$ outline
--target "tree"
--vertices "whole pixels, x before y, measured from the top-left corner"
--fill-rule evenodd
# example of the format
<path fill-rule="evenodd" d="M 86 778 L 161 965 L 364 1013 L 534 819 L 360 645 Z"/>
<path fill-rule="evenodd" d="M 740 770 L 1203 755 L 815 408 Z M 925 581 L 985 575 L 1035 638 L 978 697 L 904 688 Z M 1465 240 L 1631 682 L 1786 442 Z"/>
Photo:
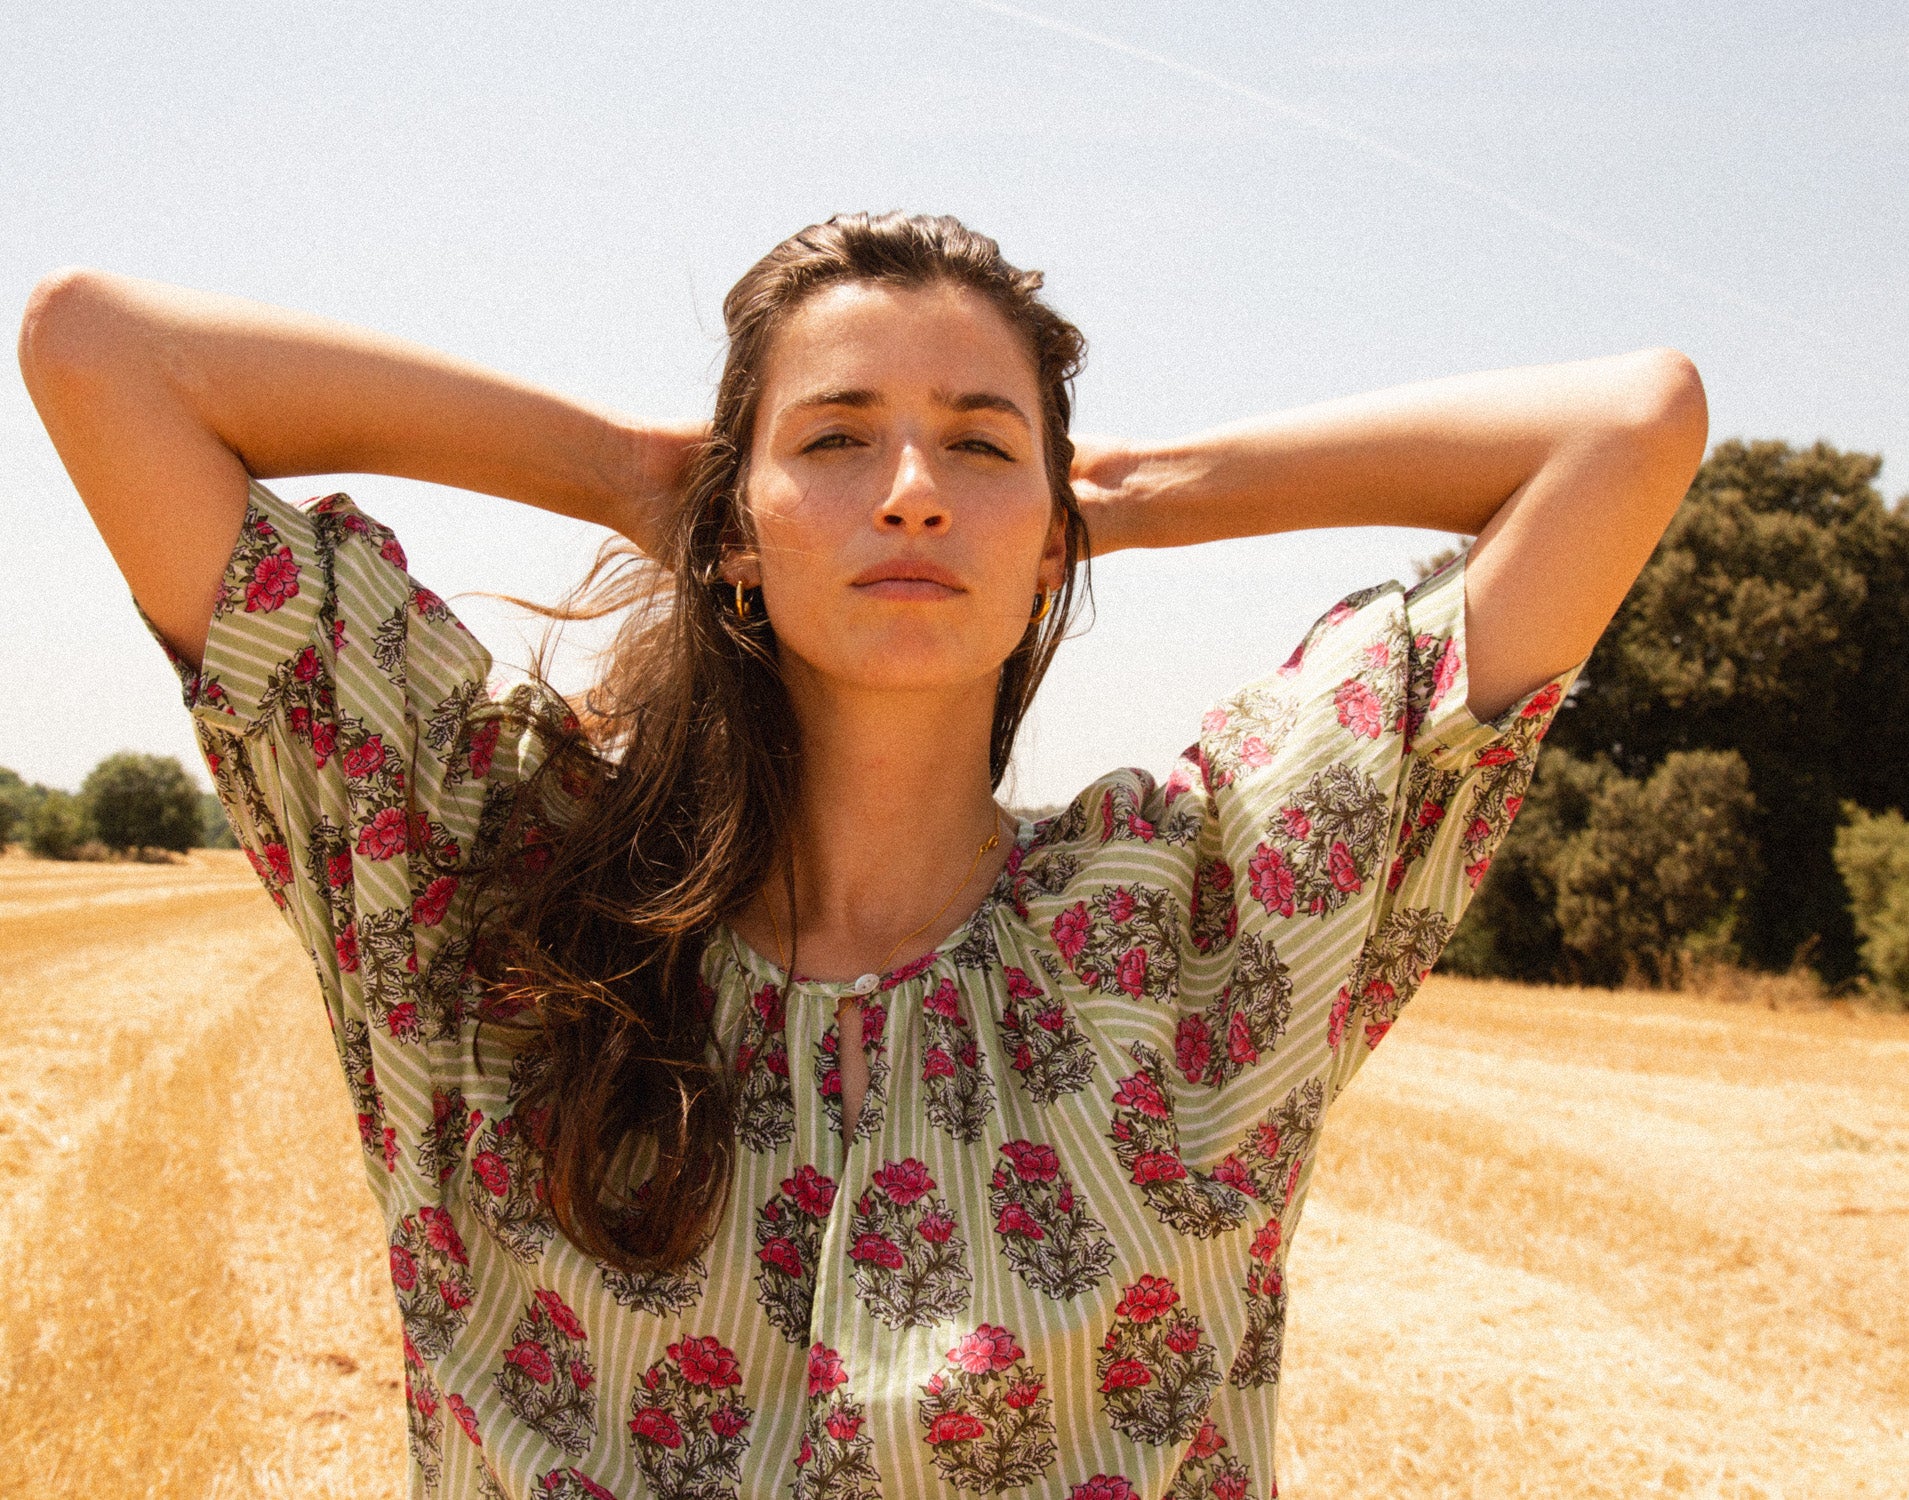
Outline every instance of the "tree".
<path fill-rule="evenodd" d="M 1876 984 L 1900 1003 L 1909 1003 L 1909 824 L 1897 809 L 1871 815 L 1852 803 L 1844 806 L 1845 821 L 1835 838 L 1834 859 L 1848 891 L 1853 922 L 1859 937 L 1862 962 Z"/>
<path fill-rule="evenodd" d="M 176 758 L 124 752 L 104 758 L 87 776 L 80 793 L 97 837 L 110 848 L 124 850 L 152 847 L 182 852 L 198 845 L 201 839 L 201 794 Z"/>
<path fill-rule="evenodd" d="M 0 767 L 0 848 L 22 835 L 29 828 L 32 811 L 38 800 L 31 789 L 16 772 Z"/>
<path fill-rule="evenodd" d="M 1756 851 L 1747 829 L 1755 807 L 1747 766 L 1735 751 L 1673 752 L 1645 781 L 1611 774 L 1592 797 L 1586 824 L 1560 847 L 1551 870 L 1556 883 L 1556 922 L 1575 977 L 1608 985 L 1636 980 L 1657 984 L 1678 982 L 1690 958 L 1701 953 L 1736 959 L 1736 925 L 1748 883 L 1756 872 Z"/>
<path fill-rule="evenodd" d="M 80 800 L 63 791 L 47 789 L 38 800 L 33 812 L 28 835 L 29 846 L 35 854 L 54 859 L 72 859 L 81 843 L 88 838 L 91 831 L 84 806 Z"/>
<path fill-rule="evenodd" d="M 1802 954 L 1832 980 L 1855 973 L 1858 942 L 1831 851 L 1843 801 L 1876 811 L 1900 801 L 1904 765 L 1909 767 L 1909 514 L 1886 508 L 1872 486 L 1881 459 L 1832 447 L 1731 440 L 1718 444 L 1698 473 L 1679 513 L 1589 661 L 1578 690 L 1557 719 L 1549 743 L 1585 758 L 1603 757 L 1626 776 L 1642 780 L 1675 751 L 1733 750 L 1742 756 L 1755 804 L 1748 831 L 1766 858 L 1745 891 L 1739 934 L 1745 959 L 1762 967 L 1785 968 Z"/>
<path fill-rule="evenodd" d="M 212 849 L 238 849 L 238 842 L 225 811 L 216 794 L 203 791 L 200 795 L 200 847 Z"/>

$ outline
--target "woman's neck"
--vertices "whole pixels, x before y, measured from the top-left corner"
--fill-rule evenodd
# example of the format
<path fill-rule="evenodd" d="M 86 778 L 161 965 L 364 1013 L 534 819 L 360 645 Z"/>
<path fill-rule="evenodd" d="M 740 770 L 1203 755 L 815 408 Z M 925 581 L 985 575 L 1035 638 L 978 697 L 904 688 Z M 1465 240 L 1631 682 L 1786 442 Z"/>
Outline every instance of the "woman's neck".
<path fill-rule="evenodd" d="M 898 965 L 932 949 L 967 920 L 999 874 L 1011 847 L 1012 831 L 994 799 L 988 769 L 993 704 L 990 687 L 899 694 L 866 692 L 810 682 L 791 672 L 791 697 L 802 726 L 803 779 L 791 831 L 795 901 L 792 915 L 781 876 L 773 877 L 736 926 L 744 939 L 779 962 L 787 962 L 793 926 L 799 972 L 817 979 L 847 979 Z M 992 849 L 976 854 L 996 832 L 1002 835 Z"/>

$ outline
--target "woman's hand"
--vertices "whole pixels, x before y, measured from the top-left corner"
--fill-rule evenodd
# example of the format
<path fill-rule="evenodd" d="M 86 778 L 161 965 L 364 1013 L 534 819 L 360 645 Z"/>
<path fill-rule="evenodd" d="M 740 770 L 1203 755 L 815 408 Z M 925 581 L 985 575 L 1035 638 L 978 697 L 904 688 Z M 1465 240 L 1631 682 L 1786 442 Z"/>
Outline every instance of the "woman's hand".
<path fill-rule="evenodd" d="M 710 435 L 710 423 L 703 421 L 674 423 L 620 424 L 619 433 L 625 455 L 619 480 L 607 498 L 602 516 L 591 518 L 621 533 L 646 554 L 660 557 L 678 510 L 685 501 L 690 468 L 697 451 Z"/>

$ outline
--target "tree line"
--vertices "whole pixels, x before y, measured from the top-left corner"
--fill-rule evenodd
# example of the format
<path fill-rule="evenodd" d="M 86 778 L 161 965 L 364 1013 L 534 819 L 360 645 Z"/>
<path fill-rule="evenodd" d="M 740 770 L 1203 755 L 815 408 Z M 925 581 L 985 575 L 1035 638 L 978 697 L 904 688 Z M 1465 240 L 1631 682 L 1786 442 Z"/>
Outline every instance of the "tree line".
<path fill-rule="evenodd" d="M 26 781 L 15 772 L 0 767 L 0 847 L 17 840 L 42 857 L 65 860 L 135 855 L 148 851 L 182 852 L 193 847 L 237 847 L 219 801 L 210 793 L 200 791 L 175 757 L 123 752 L 106 757 L 89 773 L 77 794 Z"/>
<path fill-rule="evenodd" d="M 1909 502 L 1887 507 L 1873 487 L 1881 457 L 1831 447 L 1736 441 L 1718 443 L 1559 714 L 1516 822 L 1442 962 L 1453 971 L 1531 981 L 1674 984 L 1706 961 L 1770 970 L 1812 969 L 1824 982 L 1909 1003 L 1909 620 Z"/>

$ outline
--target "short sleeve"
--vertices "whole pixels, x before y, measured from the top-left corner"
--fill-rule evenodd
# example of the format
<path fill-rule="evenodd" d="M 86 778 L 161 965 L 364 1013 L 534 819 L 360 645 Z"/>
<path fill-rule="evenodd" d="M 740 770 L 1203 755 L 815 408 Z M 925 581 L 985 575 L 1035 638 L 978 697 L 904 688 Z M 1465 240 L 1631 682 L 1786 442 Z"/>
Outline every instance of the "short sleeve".
<path fill-rule="evenodd" d="M 1450 939 L 1516 816 L 1534 771 L 1541 743 L 1583 664 L 1545 681 L 1488 723 L 1470 711 L 1465 613 L 1466 555 L 1462 554 L 1404 594 L 1403 611 L 1408 660 L 1401 761 L 1391 802 L 1383 871 L 1368 934 L 1329 1015 L 1329 1041 L 1341 1056 L 1340 1086 L 1378 1044 Z"/>
<path fill-rule="evenodd" d="M 296 508 L 255 482 L 225 572 L 200 669 L 171 656 L 217 795 L 257 876 L 310 955 L 326 1002 L 376 1186 L 403 1173 L 417 1176 L 404 1198 L 428 1196 L 439 1180 L 447 1117 L 462 1114 L 462 1101 L 449 1103 L 471 967 L 456 896 L 465 859 L 494 820 L 487 809 L 526 768 L 500 739 L 501 716 L 490 711 L 488 654 L 439 597 L 410 577 L 399 540 L 340 493 Z"/>

